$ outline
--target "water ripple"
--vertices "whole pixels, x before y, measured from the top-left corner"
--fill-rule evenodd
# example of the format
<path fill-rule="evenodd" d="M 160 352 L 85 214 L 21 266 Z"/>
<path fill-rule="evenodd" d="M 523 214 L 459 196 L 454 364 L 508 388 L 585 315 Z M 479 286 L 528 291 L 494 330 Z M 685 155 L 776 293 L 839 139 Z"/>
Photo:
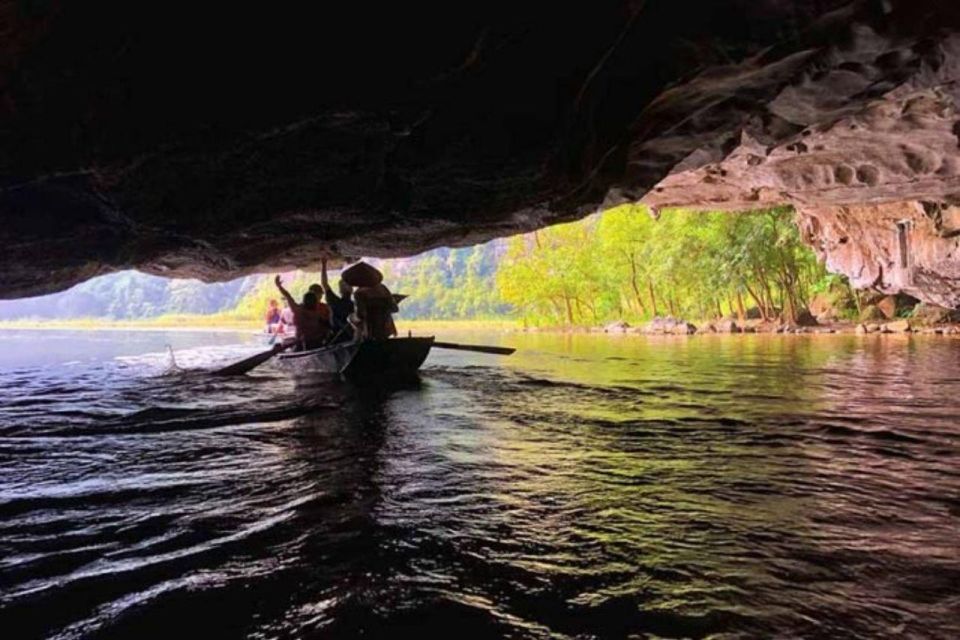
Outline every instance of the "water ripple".
<path fill-rule="evenodd" d="M 47 359 L 33 367 L 25 356 L 0 371 L 0 624 L 24 638 L 149 637 L 447 637 L 453 632 L 470 637 L 846 638 L 954 638 L 960 636 L 960 428 L 958 421 L 960 342 L 941 340 L 881 341 L 850 337 L 736 337 L 705 340 L 614 340 L 597 336 L 510 336 L 520 351 L 508 360 L 449 353 L 433 354 L 418 385 L 374 390 L 334 383 L 299 388 L 269 367 L 237 380 L 211 377 L 207 370 L 259 348 L 244 337 L 146 335 L 96 341 L 96 358 L 82 350 L 83 335 L 57 344 L 77 344 L 58 367 Z M 170 371 L 164 343 L 177 340 L 177 370 Z M 463 336 L 462 342 L 505 340 L 502 336 Z"/>

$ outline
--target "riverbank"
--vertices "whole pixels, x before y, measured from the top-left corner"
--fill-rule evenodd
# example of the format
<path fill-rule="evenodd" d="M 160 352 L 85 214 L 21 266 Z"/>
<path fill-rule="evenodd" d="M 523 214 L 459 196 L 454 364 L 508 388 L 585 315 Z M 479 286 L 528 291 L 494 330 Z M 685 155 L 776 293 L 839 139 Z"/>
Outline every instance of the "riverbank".
<path fill-rule="evenodd" d="M 179 315 L 135 320 L 117 320 L 97 318 L 81 318 L 60 320 L 30 319 L 0 321 L 0 330 L 19 330 L 136 331 L 170 330 L 175 331 L 247 331 L 259 333 L 264 330 L 261 322 L 219 316 Z M 408 331 L 418 335 L 452 331 L 514 332 L 523 328 L 514 320 L 408 320 L 397 317 L 396 322 L 400 335 L 406 335 Z"/>
<path fill-rule="evenodd" d="M 634 326 L 624 321 L 615 321 L 602 326 L 526 327 L 517 330 L 526 333 L 540 333 L 638 335 L 650 336 L 665 335 L 692 335 L 715 334 L 735 335 L 758 334 L 808 335 L 815 334 L 903 334 L 960 335 L 960 324 L 954 323 L 924 324 L 906 319 L 893 319 L 883 322 L 864 323 L 845 321 L 799 325 L 774 321 L 750 320 L 739 322 L 732 320 L 711 320 L 694 323 L 679 319 L 668 317 L 656 319 Z"/>
<path fill-rule="evenodd" d="M 737 335 L 760 334 L 873 334 L 908 333 L 950 335 L 960 335 L 960 324 L 952 323 L 925 325 L 906 319 L 893 319 L 883 322 L 862 323 L 847 321 L 806 325 L 757 320 L 709 320 L 689 322 L 681 319 L 665 317 L 634 325 L 624 321 L 614 321 L 601 326 L 524 326 L 521 322 L 512 320 L 416 320 L 396 319 L 399 335 L 439 335 L 448 332 L 527 333 L 641 335 L 692 335 L 715 334 Z M 135 320 L 118 320 L 87 318 L 63 320 L 24 320 L 0 321 L 0 330 L 143 331 L 236 331 L 260 333 L 264 330 L 260 322 L 217 316 L 196 316 L 184 315 Z"/>
<path fill-rule="evenodd" d="M 151 331 L 155 330 L 184 331 L 245 331 L 258 332 L 263 330 L 259 323 L 211 316 L 161 316 L 163 317 L 139 320 L 117 320 L 97 318 L 85 318 L 54 320 L 38 319 L 6 320 L 0 322 L 0 330 L 63 330 L 86 331 Z"/>

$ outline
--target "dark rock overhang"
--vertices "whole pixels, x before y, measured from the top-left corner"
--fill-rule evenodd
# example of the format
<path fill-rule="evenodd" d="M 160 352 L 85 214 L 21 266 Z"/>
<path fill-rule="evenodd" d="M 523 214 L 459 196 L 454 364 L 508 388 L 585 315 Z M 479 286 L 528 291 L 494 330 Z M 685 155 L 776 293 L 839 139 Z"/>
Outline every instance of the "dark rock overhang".
<path fill-rule="evenodd" d="M 949 207 L 954 198 L 958 64 L 955 40 L 960 9 L 954 2 L 806 0 L 594 0 L 554 3 L 451 3 L 445 5 L 324 3 L 303 9 L 232 5 L 216 7 L 153 2 L 46 3 L 0 2 L 5 29 L 0 67 L 0 296 L 14 297 L 58 290 L 100 273 L 132 267 L 153 273 L 218 280 L 272 267 L 311 266 L 323 255 L 406 255 L 440 245 L 462 245 L 579 217 L 605 204 L 650 198 L 653 205 L 739 206 L 788 203 L 811 207 L 887 203 L 935 198 Z M 878 111 L 875 122 L 913 123 L 908 138 L 868 127 L 851 142 L 849 123 Z M 822 169 L 796 168 L 789 161 L 798 156 L 829 162 L 833 185 L 807 183 Z"/>

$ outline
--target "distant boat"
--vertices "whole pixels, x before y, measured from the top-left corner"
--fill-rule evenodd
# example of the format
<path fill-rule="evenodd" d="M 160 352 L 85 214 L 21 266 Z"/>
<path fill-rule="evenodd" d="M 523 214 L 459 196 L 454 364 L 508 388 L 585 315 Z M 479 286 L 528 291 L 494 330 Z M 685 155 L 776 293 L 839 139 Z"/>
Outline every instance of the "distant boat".
<path fill-rule="evenodd" d="M 341 343 L 310 350 L 281 353 L 278 357 L 278 368 L 298 378 L 341 376 L 353 380 L 389 377 L 404 377 L 414 375 L 424 362 L 434 344 L 434 337 L 407 337 L 373 341 Z"/>

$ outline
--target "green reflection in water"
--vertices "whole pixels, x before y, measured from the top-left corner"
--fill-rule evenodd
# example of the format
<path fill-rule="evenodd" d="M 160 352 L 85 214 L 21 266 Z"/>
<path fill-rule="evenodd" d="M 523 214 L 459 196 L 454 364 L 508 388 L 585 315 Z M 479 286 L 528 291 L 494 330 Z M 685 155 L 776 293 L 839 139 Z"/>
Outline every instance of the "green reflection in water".
<path fill-rule="evenodd" d="M 832 556 L 852 545 L 902 553 L 884 534 L 876 513 L 909 520 L 903 509 L 890 508 L 891 483 L 884 473 L 897 473 L 902 484 L 925 469 L 879 453 L 871 434 L 911 425 L 926 429 L 922 417 L 937 407 L 938 363 L 957 360 L 956 343 L 895 336 L 708 336 L 655 338 L 577 334 L 473 334 L 450 339 L 518 347 L 517 355 L 496 360 L 460 355 L 436 358 L 426 373 L 434 386 L 403 446 L 423 452 L 428 464 L 416 467 L 419 490 L 390 506 L 402 512 L 430 513 L 431 531 L 441 537 L 455 534 L 457 547 L 470 550 L 524 587 L 498 603 L 506 614 L 545 600 L 587 616 L 625 598 L 630 612 L 665 615 L 678 630 L 701 622 L 715 632 L 738 626 L 741 615 L 768 631 L 807 625 L 836 593 L 864 590 Z M 783 600 L 786 585 L 822 584 L 796 601 Z M 883 605 L 865 600 L 848 606 L 869 610 Z M 940 517 L 936 527 L 940 533 L 951 524 Z M 933 545 L 938 533 L 931 532 L 922 544 Z M 898 411 L 896 424 L 884 417 Z"/>

